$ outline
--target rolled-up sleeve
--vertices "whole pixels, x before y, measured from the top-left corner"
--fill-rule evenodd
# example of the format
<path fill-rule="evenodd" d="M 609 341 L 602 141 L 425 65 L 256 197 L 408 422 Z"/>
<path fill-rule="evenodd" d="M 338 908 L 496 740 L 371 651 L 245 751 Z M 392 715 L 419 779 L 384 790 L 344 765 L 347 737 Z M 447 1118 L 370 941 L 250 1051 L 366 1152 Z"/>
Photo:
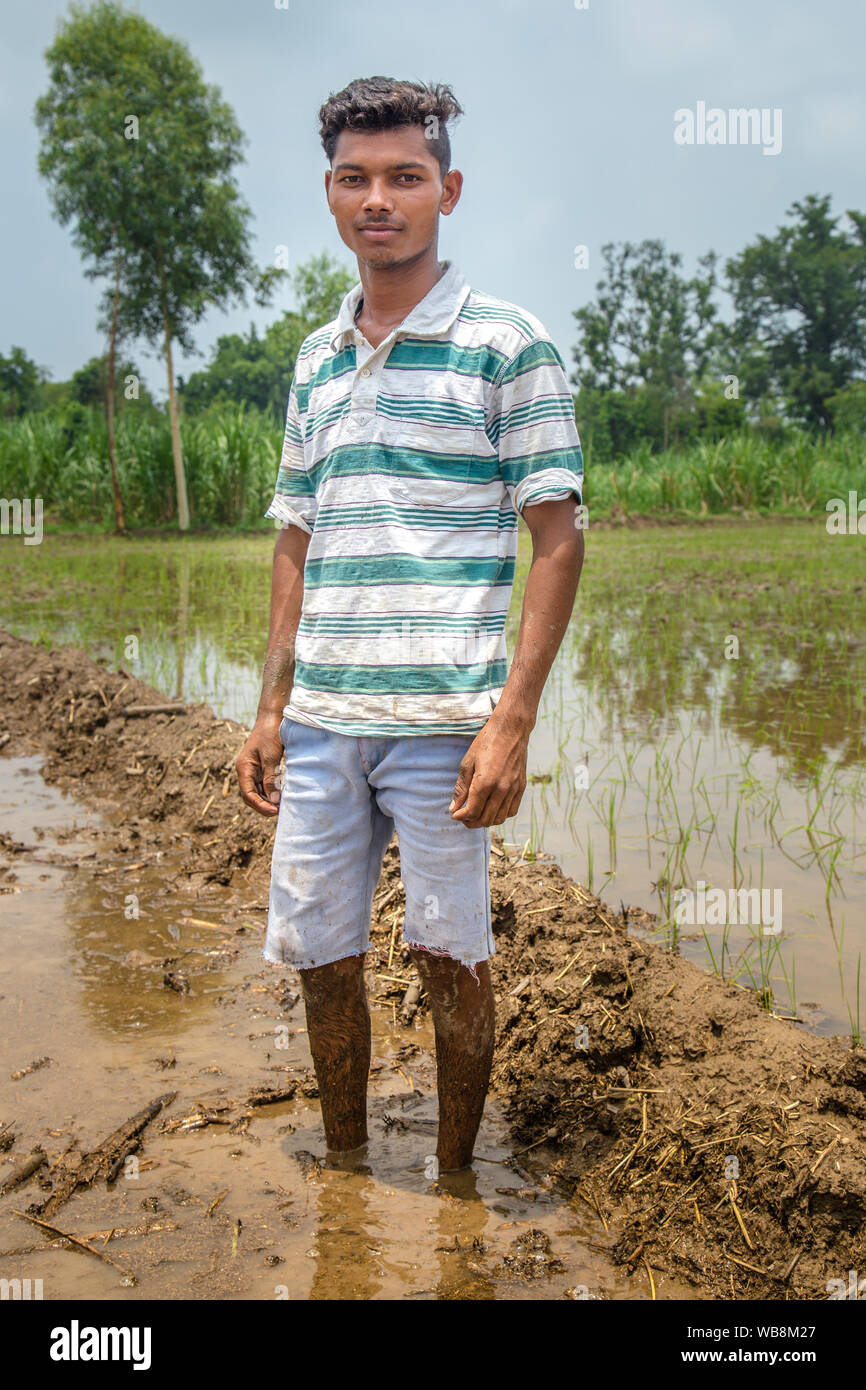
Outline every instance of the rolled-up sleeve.
<path fill-rule="evenodd" d="M 494 383 L 492 409 L 487 425 L 488 435 L 498 451 L 501 475 L 515 510 L 520 513 L 526 505 L 574 495 L 579 505 L 582 501 L 584 471 L 582 451 L 574 417 L 574 405 L 561 355 L 549 337 L 538 337 L 521 348 L 503 367 Z"/>
<path fill-rule="evenodd" d="M 283 444 L 274 497 L 265 515 L 286 525 L 295 525 L 312 535 L 317 508 L 316 494 L 305 463 L 303 440 L 303 416 L 306 406 L 306 389 L 298 383 L 297 369 L 291 383 Z"/>

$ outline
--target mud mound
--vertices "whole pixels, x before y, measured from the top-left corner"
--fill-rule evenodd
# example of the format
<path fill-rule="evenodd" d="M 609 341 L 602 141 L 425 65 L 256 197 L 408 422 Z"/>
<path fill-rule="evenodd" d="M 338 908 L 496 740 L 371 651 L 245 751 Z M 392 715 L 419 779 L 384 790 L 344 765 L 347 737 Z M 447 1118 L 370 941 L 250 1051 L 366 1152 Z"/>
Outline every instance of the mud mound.
<path fill-rule="evenodd" d="M 513 862 L 495 838 L 491 875 L 498 1027 L 494 1078 L 521 1150 L 542 1153 L 552 1178 L 599 1215 L 620 1263 L 645 1270 L 650 1290 L 661 1271 L 692 1282 L 706 1298 L 827 1299 L 829 1281 L 866 1268 L 866 1050 L 808 1034 L 763 1012 L 752 994 L 709 976 L 677 955 L 630 935 L 627 922 L 549 862 Z M 232 763 L 246 732 L 201 705 L 167 713 L 134 714 L 135 706 L 165 705 L 164 697 L 126 672 L 111 673 L 78 650 L 48 651 L 0 632 L 0 745 L 6 754 L 41 751 L 45 778 L 104 810 L 121 809 L 101 848 L 109 864 L 152 863 L 172 844 L 187 853 L 176 891 L 194 895 L 210 882 L 248 884 L 251 901 L 265 905 L 273 828 L 240 802 Z M 397 846 L 391 843 L 375 897 L 371 973 L 407 1025 L 424 1002 L 398 935 L 403 903 Z"/>
<path fill-rule="evenodd" d="M 218 719 L 206 705 L 185 705 L 176 713 L 136 714 L 144 706 L 166 707 L 165 697 L 126 671 L 110 672 L 78 649 L 48 650 L 21 641 L 0 630 L 0 742 L 7 733 L 6 753 L 39 750 L 46 758 L 43 774 L 47 781 L 87 799 L 97 798 L 124 810 L 127 830 L 111 838 L 118 852 L 156 852 L 184 838 L 189 844 L 185 888 L 192 892 L 209 882 L 225 883 L 269 855 L 274 829 L 240 800 L 233 765 L 246 733 L 236 722 Z"/>

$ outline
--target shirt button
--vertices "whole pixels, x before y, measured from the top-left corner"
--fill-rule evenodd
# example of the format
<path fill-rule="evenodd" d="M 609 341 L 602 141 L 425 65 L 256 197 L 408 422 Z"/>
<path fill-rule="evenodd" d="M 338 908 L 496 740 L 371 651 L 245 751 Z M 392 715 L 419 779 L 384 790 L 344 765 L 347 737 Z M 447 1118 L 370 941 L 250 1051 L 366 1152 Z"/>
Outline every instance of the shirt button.
<path fill-rule="evenodd" d="M 370 369 L 365 367 L 361 371 L 361 377 L 369 377 L 371 374 Z"/>

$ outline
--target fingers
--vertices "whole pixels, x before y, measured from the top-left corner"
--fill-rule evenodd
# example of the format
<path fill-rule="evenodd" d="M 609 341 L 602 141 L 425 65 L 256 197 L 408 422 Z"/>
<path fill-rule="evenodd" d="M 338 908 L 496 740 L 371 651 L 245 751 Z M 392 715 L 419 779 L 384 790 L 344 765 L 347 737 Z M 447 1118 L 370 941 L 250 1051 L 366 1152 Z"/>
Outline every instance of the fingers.
<path fill-rule="evenodd" d="M 516 816 L 522 800 L 524 789 L 521 790 L 513 795 L 508 805 L 502 818 L 503 822 Z"/>
<path fill-rule="evenodd" d="M 257 754 L 246 754 L 242 751 L 235 762 L 242 799 L 257 812 L 267 817 L 276 817 L 279 812 L 279 792 L 275 785 L 276 768 L 264 770 Z M 272 791 L 276 793 L 277 801 L 270 800 Z"/>
<path fill-rule="evenodd" d="M 453 812 L 455 808 L 462 806 L 465 800 L 473 777 L 475 760 L 470 749 L 465 755 L 460 765 L 451 802 L 449 806 L 449 811 Z"/>
<path fill-rule="evenodd" d="M 500 824 L 508 817 L 510 805 L 516 800 L 518 806 L 524 789 L 516 790 L 512 782 L 486 782 L 477 775 L 473 778 L 464 806 L 452 813 L 452 818 L 458 819 L 469 828 L 477 828 Z"/>
<path fill-rule="evenodd" d="M 266 766 L 262 780 L 263 793 L 265 800 L 278 807 L 281 797 L 281 792 L 277 781 L 278 775 L 278 770 L 277 766 L 272 767 Z"/>

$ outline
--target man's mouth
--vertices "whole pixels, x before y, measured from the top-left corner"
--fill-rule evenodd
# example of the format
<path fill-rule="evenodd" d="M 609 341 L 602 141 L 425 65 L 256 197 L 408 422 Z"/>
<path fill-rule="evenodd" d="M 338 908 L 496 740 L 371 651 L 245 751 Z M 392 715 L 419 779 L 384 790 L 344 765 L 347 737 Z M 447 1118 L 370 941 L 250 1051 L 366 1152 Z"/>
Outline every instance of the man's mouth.
<path fill-rule="evenodd" d="M 375 240 L 383 240 L 397 233 L 398 228 L 382 224 L 368 224 L 360 229 L 362 233 Z"/>

